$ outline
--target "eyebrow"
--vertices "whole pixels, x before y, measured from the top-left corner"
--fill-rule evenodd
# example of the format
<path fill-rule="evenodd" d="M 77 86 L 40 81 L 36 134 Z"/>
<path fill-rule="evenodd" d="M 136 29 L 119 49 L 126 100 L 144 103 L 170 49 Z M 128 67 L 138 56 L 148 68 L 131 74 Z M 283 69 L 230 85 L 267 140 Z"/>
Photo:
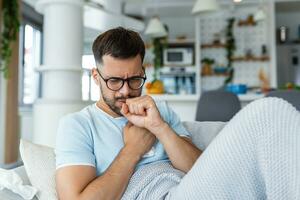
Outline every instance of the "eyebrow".
<path fill-rule="evenodd" d="M 102 78 L 108 79 L 113 78 L 121 79 L 125 79 L 137 77 L 146 77 L 146 75 L 145 70 L 143 70 L 141 71 L 145 74 L 144 75 L 138 74 L 140 75 L 136 75 L 130 76 L 126 78 L 119 76 L 114 76 L 104 75 L 106 76 Z M 102 76 L 99 70 L 97 68 L 98 73 Z"/>
<path fill-rule="evenodd" d="M 125 79 L 138 78 L 136 77 L 140 78 L 144 78 L 146 76 L 138 75 L 133 75 L 135 76 L 130 76 L 126 78 L 115 76 L 110 76 L 107 78 L 105 79 L 114 79 L 112 78 L 119 79 Z"/>

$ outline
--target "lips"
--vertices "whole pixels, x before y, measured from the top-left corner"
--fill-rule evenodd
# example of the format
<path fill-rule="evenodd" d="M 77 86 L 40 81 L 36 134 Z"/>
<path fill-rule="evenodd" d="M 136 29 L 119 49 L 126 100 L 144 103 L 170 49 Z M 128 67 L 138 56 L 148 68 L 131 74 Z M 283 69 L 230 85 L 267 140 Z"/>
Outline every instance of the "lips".
<path fill-rule="evenodd" d="M 122 105 L 126 103 L 126 100 L 124 99 L 120 99 L 116 101 L 116 106 L 120 108 L 122 107 Z"/>
<path fill-rule="evenodd" d="M 121 99 L 119 100 L 116 101 L 123 103 L 126 103 L 126 99 Z"/>

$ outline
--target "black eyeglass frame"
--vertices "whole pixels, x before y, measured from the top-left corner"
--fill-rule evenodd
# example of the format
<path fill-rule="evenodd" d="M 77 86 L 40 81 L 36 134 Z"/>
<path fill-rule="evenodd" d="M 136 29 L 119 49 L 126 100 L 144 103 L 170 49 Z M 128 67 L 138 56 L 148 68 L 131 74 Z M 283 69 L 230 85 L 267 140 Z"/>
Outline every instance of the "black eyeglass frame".
<path fill-rule="evenodd" d="M 102 76 L 98 68 L 97 67 L 97 71 L 99 75 L 102 79 L 104 81 L 105 81 L 107 88 L 113 91 L 118 91 L 123 87 L 125 82 L 127 82 L 129 88 L 133 90 L 138 90 L 142 88 L 145 83 L 145 82 L 147 78 L 145 71 L 145 69 L 146 68 L 142 67 L 143 71 L 145 75 L 145 76 L 141 77 L 143 76 L 133 76 L 125 79 L 118 77 L 111 77 L 107 78 L 107 79 Z M 113 80 L 111 79 L 118 80 L 122 81 L 122 83 L 118 89 L 113 89 L 109 87 L 108 82 L 109 80 Z M 132 88 L 129 81 L 135 79 L 139 79 L 143 80 L 143 82 L 139 88 Z"/>

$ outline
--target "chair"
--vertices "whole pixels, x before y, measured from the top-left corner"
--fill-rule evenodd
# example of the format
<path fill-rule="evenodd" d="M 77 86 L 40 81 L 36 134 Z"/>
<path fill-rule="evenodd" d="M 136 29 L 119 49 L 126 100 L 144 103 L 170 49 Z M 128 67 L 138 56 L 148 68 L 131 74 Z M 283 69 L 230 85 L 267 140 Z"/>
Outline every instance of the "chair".
<path fill-rule="evenodd" d="M 216 91 L 211 91 L 205 92 L 201 95 L 198 101 L 196 115 L 196 121 L 221 121 L 226 122 L 230 120 L 241 108 L 241 104 L 237 96 L 233 93 L 221 90 L 214 90 Z"/>
<path fill-rule="evenodd" d="M 272 91 L 267 94 L 266 97 L 276 97 L 281 98 L 287 101 L 293 105 L 299 112 L 300 110 L 300 91 L 294 90 L 275 90 L 277 91 Z"/>

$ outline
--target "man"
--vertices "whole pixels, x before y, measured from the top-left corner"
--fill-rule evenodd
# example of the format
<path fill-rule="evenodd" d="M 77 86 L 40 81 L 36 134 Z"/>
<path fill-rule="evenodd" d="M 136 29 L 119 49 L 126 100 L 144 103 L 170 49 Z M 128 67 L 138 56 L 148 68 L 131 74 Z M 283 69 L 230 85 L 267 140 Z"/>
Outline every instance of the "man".
<path fill-rule="evenodd" d="M 58 133 L 58 139 L 56 152 L 57 156 L 57 186 L 60 199 L 120 199 L 136 167 L 155 162 L 170 161 L 175 168 L 187 173 L 201 153 L 199 149 L 192 143 L 188 132 L 184 129 L 175 113 L 167 107 L 165 103 L 157 103 L 149 96 L 141 96 L 142 90 L 146 75 L 142 65 L 145 52 L 144 43 L 137 33 L 121 28 L 117 28 L 104 33 L 97 38 L 93 45 L 93 51 L 96 62 L 97 69 L 93 69 L 92 74 L 95 82 L 101 89 L 101 99 L 94 105 L 90 106 L 82 111 L 71 115 L 62 120 Z"/>
<path fill-rule="evenodd" d="M 162 199 L 166 200 L 229 199 L 300 199 L 300 113 L 288 103 L 280 99 L 274 98 L 266 98 L 253 102 L 237 114 L 223 129 L 203 153 L 193 145 L 189 137 L 189 133 L 184 129 L 175 113 L 164 102 L 155 102 L 150 96 L 141 96 L 141 90 L 145 80 L 145 73 L 142 66 L 145 51 L 143 42 L 137 33 L 121 28 L 116 28 L 103 33 L 94 41 L 93 48 L 97 68 L 92 71 L 94 79 L 101 89 L 101 99 L 95 104 L 87 107 L 81 111 L 64 117 L 61 121 L 57 135 L 56 160 L 57 169 L 56 176 L 57 192 L 61 200 L 128 199 L 151 200 Z"/>

